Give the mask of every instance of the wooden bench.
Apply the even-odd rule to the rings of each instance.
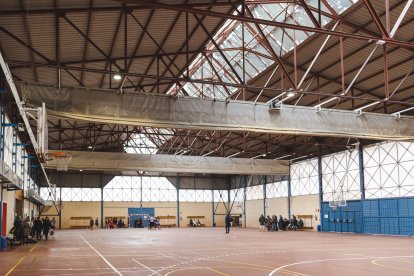
[[[93,217],[82,216],[78,216],[80,217],[70,217],[70,220],[75,221],[79,221],[80,219],[80,222],[77,222],[73,224],[75,225],[70,225],[69,229],[86,229],[90,228],[90,227],[89,223],[92,218]],[[83,221],[87,224],[82,224],[82,222]]]
[[[187,216],[188,221],[189,220],[192,219],[194,223],[195,222],[197,221],[195,220],[204,219],[205,219],[205,216]],[[200,226],[197,226],[198,227],[205,227],[205,224],[202,224],[200,221]],[[190,224],[187,224],[188,227],[192,227]],[[193,228],[194,227],[195,227],[194,225]]]
[[[205,219],[205,216],[187,216],[187,219]]]
[[[88,221],[93,218],[91,217],[70,217],[71,220],[88,220]]]
[[[165,219],[176,219],[176,216],[158,216],[160,220]]]
[[[88,229],[91,227],[88,225],[72,225],[71,224],[70,229]]]
[[[302,219],[304,223],[304,227],[299,228],[298,230],[313,230],[312,222],[313,220],[313,215],[297,215],[297,220]],[[310,226],[305,226],[307,221],[310,221]]]
[[[161,227],[165,228],[169,228],[176,227],[176,224],[161,224]]]

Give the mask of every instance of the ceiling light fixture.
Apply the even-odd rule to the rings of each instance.
[[[295,92],[291,91],[287,93],[286,97],[289,98],[295,96]]]
[[[122,78],[121,74],[117,73],[118,74],[114,74],[113,77],[114,80],[121,80]]]

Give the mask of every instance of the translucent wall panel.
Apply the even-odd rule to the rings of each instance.
[[[142,177],[142,201],[177,201],[177,194],[176,189],[166,178],[160,177]]]
[[[258,185],[256,186],[250,186],[246,188],[246,199],[249,200],[262,199],[264,198],[263,189],[263,185]]]
[[[226,190],[214,190],[214,202],[223,202],[227,203],[228,201],[228,191]],[[230,196],[232,196],[232,194],[233,190],[230,191]]]
[[[269,198],[287,197],[288,195],[288,182],[286,181],[279,181],[281,182],[267,183],[266,186],[266,197]]]
[[[387,142],[364,148],[364,164],[365,192],[366,198],[378,198],[399,197],[414,196],[414,143],[406,142]]]
[[[323,197],[324,201],[339,200],[344,199],[349,200],[361,198],[360,189],[359,162],[358,153],[357,148],[351,150],[329,155],[322,158]]]
[[[234,189],[230,191],[230,199],[231,201],[240,202],[244,202],[244,188],[240,188],[238,189]]]
[[[315,159],[311,159],[292,164],[290,172],[291,182],[291,192],[292,196],[300,195],[319,194],[318,171],[318,161],[316,157]]]
[[[183,190],[179,190],[180,200],[180,202],[211,202],[212,200],[212,195],[211,190],[187,189],[181,189]]]
[[[4,129],[5,132],[4,137],[4,162],[10,166],[11,168],[12,166],[12,162],[13,142],[13,127],[7,126]],[[9,125],[10,121],[6,116],[5,118],[5,123]]]
[[[142,195],[142,201],[176,201],[176,189],[166,178],[160,177],[145,177],[121,176],[117,176],[109,183],[104,188],[104,201],[141,201],[141,193]],[[140,189],[142,184],[142,190]]]
[[[49,192],[49,189],[45,187],[41,187],[43,188],[40,188],[40,193],[39,193],[41,197],[45,200],[52,200],[52,198]],[[59,201],[60,197],[60,188],[56,188],[56,200]]]

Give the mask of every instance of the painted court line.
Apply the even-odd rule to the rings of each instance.
[[[146,269],[152,272],[153,273],[154,273],[161,276],[158,272],[146,266],[140,262],[134,259],[132,259],[132,260]]]
[[[10,275],[17,266],[23,261],[26,256],[23,256],[12,268],[4,275],[6,276]]]
[[[187,264],[189,265],[195,269],[204,269],[212,271],[220,275],[227,276],[231,276],[227,274],[211,268],[209,267],[202,267],[196,266],[190,263]],[[178,259],[171,256],[165,255],[167,254],[159,253],[161,255],[167,258],[169,258],[176,261],[180,262],[182,261]],[[169,273],[169,274],[175,271],[176,270],[174,270]]]
[[[298,265],[305,264],[320,262],[338,261],[355,260],[364,260],[379,259],[383,259],[402,258],[414,258],[414,256],[386,256],[382,257],[363,257],[357,258],[359,257],[351,258],[342,258],[322,259],[298,262],[284,265],[277,268],[270,272],[268,276],[273,276],[273,274],[280,271],[285,268],[292,266]]]
[[[82,235],[79,235],[89,247],[95,251],[114,271],[115,272],[119,275],[122,276],[122,273],[119,272],[105,257],[89,243]]]

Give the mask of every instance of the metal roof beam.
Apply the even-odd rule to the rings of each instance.
[[[267,26],[272,26],[289,29],[298,30],[309,32],[319,33],[337,36],[342,37],[348,37],[350,38],[368,41],[370,40],[375,41],[379,41],[383,40],[389,44],[398,45],[402,47],[414,48],[414,44],[408,42],[397,40],[392,38],[386,37],[385,38],[355,33],[350,33],[338,31],[333,31],[325,29],[305,26],[296,24],[292,24],[280,22],[261,19],[252,17],[242,16],[211,11],[193,8],[188,6],[175,6],[158,2],[151,1],[137,0],[118,0],[124,2],[143,5],[157,9],[162,9],[173,10],[182,12],[186,12],[194,14],[215,17],[243,22],[246,22],[255,24],[259,24]]]

